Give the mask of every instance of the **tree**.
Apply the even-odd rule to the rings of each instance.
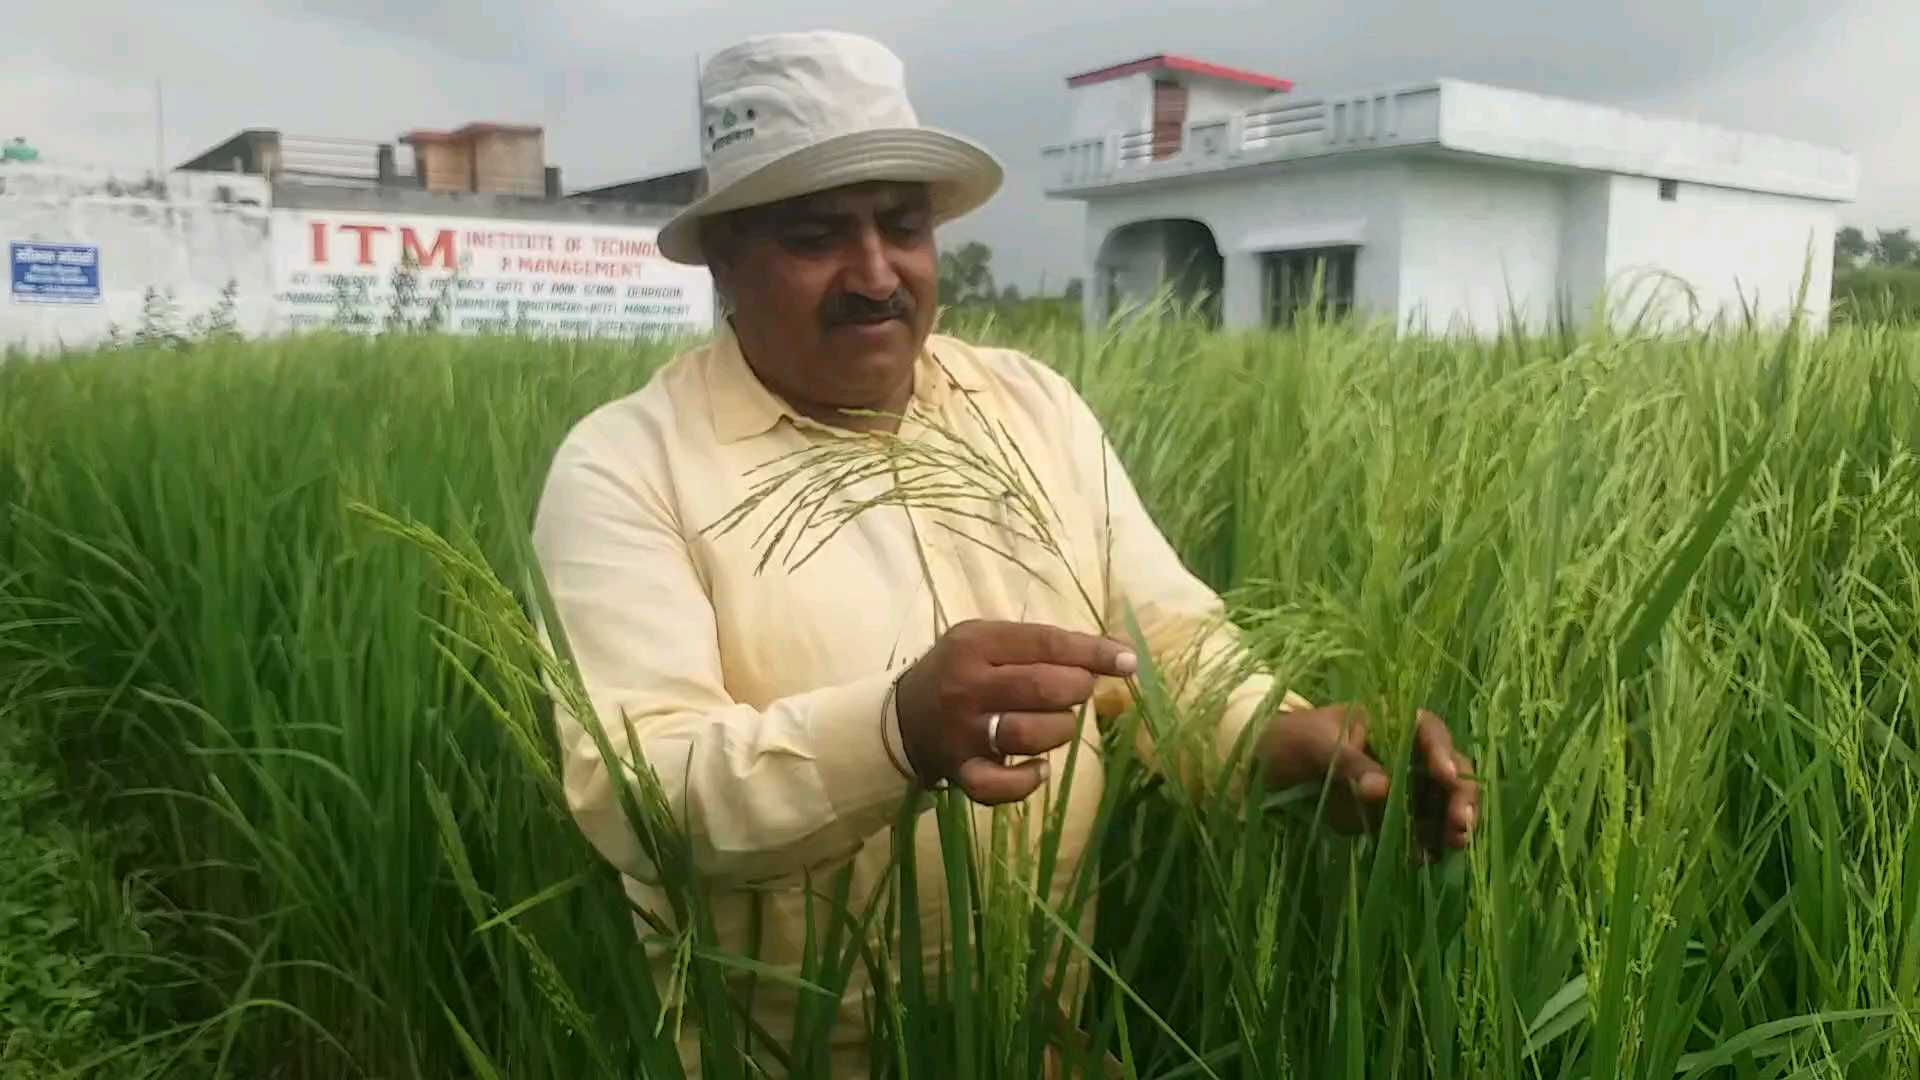
[[[1021,293],[1017,286],[1013,284],[1009,284],[1001,291],[1000,300],[1004,303],[1018,303],[1021,299]]]
[[[954,250],[942,252],[939,259],[938,284],[941,302],[948,304],[959,304],[971,301],[992,301],[997,294],[990,266],[991,250],[985,243],[971,241]]]
[[[1909,228],[1879,229],[1874,244],[1874,260],[1881,265],[1896,267],[1909,267],[1920,261],[1920,242],[1911,237]]]
[[[1072,277],[1067,283],[1063,295],[1066,300],[1077,302],[1081,300],[1084,292],[1084,281],[1078,277]]]
[[[1834,246],[1834,257],[1837,269],[1854,269],[1873,255],[1873,246],[1867,239],[1861,229],[1851,226],[1840,229],[1836,236]]]

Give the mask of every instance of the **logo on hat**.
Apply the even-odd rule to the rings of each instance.
[[[727,146],[754,138],[755,128],[751,125],[734,130],[739,121],[739,117],[730,107],[723,112],[720,125],[722,133],[710,143],[709,153],[717,152]]]

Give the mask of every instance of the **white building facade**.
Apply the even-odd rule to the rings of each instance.
[[[1855,196],[1859,169],[1853,157],[1835,149],[1450,79],[1314,100],[1297,100],[1284,81],[1164,55],[1071,78],[1073,133],[1068,143],[1047,149],[1049,195],[1086,203],[1086,316],[1095,321],[1166,286],[1199,298],[1226,327],[1285,325],[1306,301],[1317,274],[1328,306],[1414,330],[1489,334],[1519,322],[1531,331],[1584,323],[1602,309],[1615,321],[1677,327],[1753,317],[1776,325],[1798,310],[1809,323],[1824,324],[1831,298],[1832,247],[1838,208]]]

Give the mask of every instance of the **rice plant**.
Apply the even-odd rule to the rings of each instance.
[[[1920,335],[1862,324],[1818,336],[1737,328],[1675,340],[1592,332],[1449,340],[1308,320],[1282,333],[1224,334],[1170,318],[1094,329],[980,328],[1059,368],[1089,399],[1156,520],[1195,570],[1224,592],[1260,663],[1314,701],[1360,700],[1395,718],[1422,704],[1448,717],[1485,790],[1474,849],[1427,867],[1412,857],[1404,801],[1372,837],[1336,837],[1319,822],[1324,790],[1263,793],[1144,767],[1130,748],[1206,718],[1218,695],[1170,696],[1160,678],[1182,658],[1148,657],[1125,714],[1108,717],[1099,849],[1065,890],[1098,914],[1047,902],[1048,829],[1023,848],[1015,816],[1051,813],[1042,799],[979,837],[955,794],[931,794],[948,836],[950,935],[938,962],[922,964],[911,859],[869,903],[816,881],[822,934],[797,972],[716,951],[695,875],[674,874],[672,926],[638,911],[565,815],[551,765],[549,702],[575,695],[562,636],[550,650],[525,534],[549,454],[569,425],[598,403],[642,385],[670,348],[425,337],[229,342],[0,367],[0,708],[82,814],[150,825],[137,866],[189,941],[159,1013],[200,1017],[137,1047],[104,1047],[77,1075],[105,1075],[172,1045],[197,1077],[680,1076],[676,1032],[698,1025],[704,1076],[819,1075],[819,1032],[841,991],[864,975],[877,1076],[1036,1076],[1050,1045],[1074,1075],[1268,1077],[1880,1077],[1914,1075],[1920,1054],[1920,788],[1913,750],[1920,714]],[[795,462],[734,527],[765,531],[769,561],[803,557],[820,532],[780,531],[778,510],[809,478],[886,463],[890,497],[965,508],[981,485],[1023,500],[1013,558],[1044,551],[1048,506],[992,432],[958,432],[941,454],[874,441],[844,461]],[[626,811],[663,866],[686,866],[682,838],[640,769]],[[746,1003],[773,986],[809,1001],[793,1031],[757,1031]],[[1083,994],[1059,994],[1068,956],[1091,968]],[[821,486],[816,522],[852,511]]]

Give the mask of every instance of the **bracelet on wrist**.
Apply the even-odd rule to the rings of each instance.
[[[901,774],[918,786],[932,790],[945,790],[949,783],[943,778],[929,783],[914,770],[904,746],[904,733],[899,720],[897,707],[899,684],[911,667],[910,663],[890,683],[881,713],[882,743],[890,760]]]
[[[918,778],[907,761],[903,745],[895,746],[901,735],[897,715],[898,676],[889,685],[881,714],[881,737],[883,746],[894,767],[906,778],[917,782]]]

